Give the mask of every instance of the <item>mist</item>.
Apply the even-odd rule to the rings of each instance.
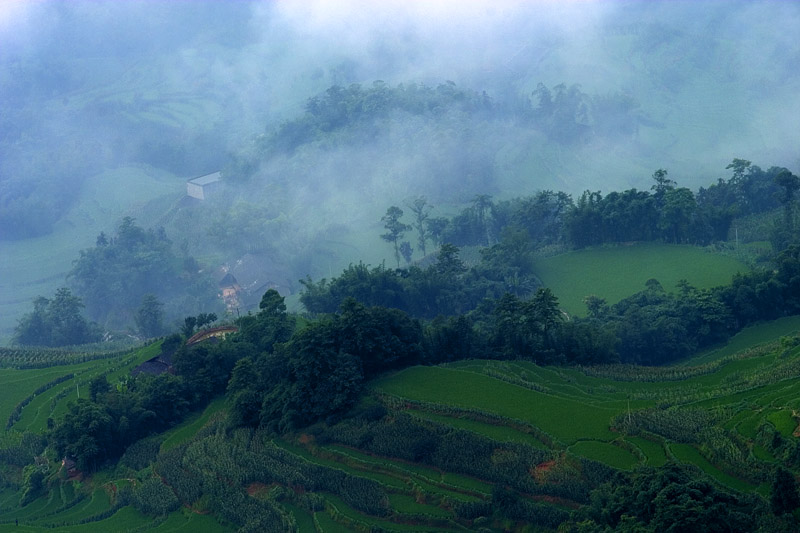
[[[385,209],[424,194],[440,213],[447,213],[480,193],[503,199],[552,188],[577,196],[584,190],[650,189],[653,170],[666,167],[679,185],[695,189],[731,175],[724,167],[736,156],[767,166],[800,167],[796,134],[800,95],[800,4],[793,2],[531,2],[527,1],[459,2],[199,2],[28,2],[0,1],[0,338],[6,339],[35,296],[51,294],[64,280],[79,250],[93,246],[98,232],[111,232],[125,214],[147,227],[162,225],[175,243],[183,243],[206,269],[232,268],[248,254],[265,262],[261,278],[296,294],[299,278],[330,276],[351,262],[391,263],[391,248],[379,239]],[[451,102],[483,102],[468,106],[457,103],[424,113],[401,108],[304,138],[289,150],[276,149],[280,127],[309,115],[309,98],[325,99],[330,86],[350,87],[356,84],[365,92],[381,86],[405,96],[414,87]],[[555,93],[561,83],[590,107],[586,116],[571,116],[567,134],[560,120],[535,119],[540,84]],[[185,201],[186,179],[224,168],[226,186],[217,197],[202,203]]]

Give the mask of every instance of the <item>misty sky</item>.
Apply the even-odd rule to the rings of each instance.
[[[37,238],[54,256],[38,260],[60,265],[49,270],[18,262],[34,255],[24,242],[0,243],[0,314],[14,319],[35,295],[51,293],[79,250],[93,244],[96,233],[113,227],[123,213],[141,214],[159,196],[179,196],[186,178],[223,167],[229,158],[303,113],[306,100],[334,85],[385,83],[438,85],[450,81],[467,90],[484,91],[497,103],[529,101],[538,84],[575,86],[590,96],[622,95],[636,102],[636,135],[592,139],[566,147],[510,122],[471,126],[473,142],[483,130],[491,153],[491,195],[506,198],[547,188],[578,195],[584,190],[649,189],[652,171],[665,167],[678,183],[695,189],[731,175],[724,167],[736,156],[766,167],[777,165],[798,171],[797,125],[800,114],[800,2],[788,1],[392,1],[171,2],[163,1],[0,1],[0,210],[51,211],[53,233]],[[415,158],[391,148],[417,131],[436,136],[436,125],[408,122],[390,127],[377,151],[349,145],[331,153],[307,151],[303,160],[271,160],[240,197],[245,200],[266,195],[263,180],[282,173],[282,165],[308,169],[308,184],[326,181],[323,189],[300,183],[286,195],[286,214],[345,212],[352,222],[379,219],[380,211],[415,194],[425,194],[427,154]],[[442,165],[461,156],[454,137],[445,142],[435,164]],[[424,136],[414,142],[431,146]],[[117,204],[103,205],[118,194]]]

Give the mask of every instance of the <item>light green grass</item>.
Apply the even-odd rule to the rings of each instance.
[[[696,365],[720,359],[760,344],[777,340],[783,336],[797,333],[800,329],[800,315],[795,315],[747,327],[743,329],[735,335],[722,347],[716,348],[702,352],[679,364],[683,365]]]
[[[605,442],[591,441],[580,441],[567,448],[571,453],[589,459],[597,461],[622,470],[631,470],[639,461],[637,457],[627,450],[613,444]]]
[[[170,514],[168,519],[154,528],[146,530],[155,533],[230,533],[234,532],[239,528],[222,524],[212,515],[202,515],[194,513],[186,509],[182,509]]]
[[[534,270],[545,286],[549,287],[558,298],[560,307],[572,315],[585,316],[587,312],[584,302],[585,296],[594,295],[606,299],[610,305],[645,288],[645,282],[652,278],[657,279],[666,291],[674,291],[678,280],[685,279],[696,288],[708,288],[729,283],[733,274],[750,270],[746,265],[729,256],[714,254],[693,246],[648,243],[628,246],[621,245],[586,249],[535,260]]]
[[[443,484],[453,488],[486,495],[490,494],[492,485],[477,479],[467,476],[445,472],[420,464],[401,461],[379,456],[375,456],[343,446],[333,445],[324,447],[328,450],[336,452],[358,461],[368,466],[383,469],[388,469],[404,477],[410,477],[415,483],[426,482],[433,485],[438,484]],[[447,496],[449,491],[445,490],[440,493]]]
[[[682,462],[696,465],[704,472],[722,484],[740,491],[747,492],[752,492],[756,487],[742,480],[723,472],[707,460],[697,449],[690,445],[685,444],[671,443],[669,447],[675,458]]]
[[[358,468],[344,462],[315,455],[305,448],[291,444],[281,440],[275,440],[274,443],[281,448],[311,463],[344,471],[351,475],[373,480],[387,487],[392,487],[398,489],[406,489],[407,485],[401,480],[387,474],[373,471],[368,468]]]
[[[319,529],[321,533],[351,533],[357,529],[347,527],[337,522],[326,512],[316,512],[314,515],[315,524]]]
[[[343,516],[362,526],[371,527],[380,527],[387,531],[410,532],[434,532],[451,531],[454,529],[412,524],[398,523],[364,514],[354,509],[347,504],[340,498],[334,495],[325,493],[324,496],[328,503],[339,513]]]
[[[792,415],[791,411],[785,409],[772,412],[767,415],[767,420],[773,423],[782,436],[787,437],[791,437],[798,424],[796,419]]]
[[[0,382],[2,386],[0,390],[0,423],[4,429],[5,424],[16,405],[26,397],[31,394],[39,387],[51,381],[67,374],[85,371],[91,367],[92,362],[75,365],[54,367],[43,369],[20,370],[12,369],[0,369]]]
[[[663,444],[647,439],[640,437],[627,437],[626,440],[627,440],[639,448],[646,457],[646,462],[648,466],[658,467],[662,466],[668,462],[668,458],[664,449]]]
[[[775,462],[776,458],[764,447],[758,444],[753,444],[752,449],[753,456],[757,458],[758,460],[766,462]]]
[[[23,410],[19,421],[12,427],[16,430],[29,430],[43,433],[46,429],[47,418],[55,419],[66,413],[69,403],[88,396],[90,379],[104,373],[109,383],[114,384],[119,378],[128,376],[134,367],[158,354],[160,350],[160,341],[140,348],[134,352],[110,359],[103,359],[72,365],[58,366],[37,370],[20,370],[6,369],[0,370],[0,377],[4,372],[10,381],[23,383],[22,376],[53,376],[58,377],[71,373],[75,374],[75,377],[45,391],[34,398]],[[26,392],[18,390],[15,394],[20,394],[14,405],[44,383],[34,380],[36,384]],[[51,409],[51,402],[62,390],[69,393],[57,401],[55,407]],[[112,368],[124,361],[128,361],[119,368],[109,372]],[[3,408],[8,407],[4,402],[0,402],[0,417]],[[5,394],[0,392],[0,401]]]
[[[532,424],[550,435],[569,443],[582,439],[591,439],[609,441],[617,437],[609,429],[610,419],[622,410],[600,407],[591,408],[583,403],[538,392],[475,373],[439,367],[412,367],[378,380],[372,385],[375,390],[403,398],[467,409],[477,409],[508,418],[520,420]]]
[[[150,517],[146,516],[131,506],[127,506],[120,509],[112,516],[104,520],[60,528],[53,529],[50,531],[67,531],[77,533],[91,533],[101,531],[109,533],[122,533],[136,530],[138,528],[143,528],[153,521]]]
[[[298,533],[316,533],[313,516],[307,511],[295,505],[285,502],[280,502],[280,505],[286,509],[294,518],[298,528]]]
[[[548,449],[546,445],[532,435],[507,426],[491,424],[474,420],[468,418],[447,416],[420,410],[409,410],[409,413],[420,418],[440,423],[449,426],[474,432],[500,442],[515,442],[529,445],[539,449]]]
[[[213,415],[225,407],[225,396],[214,399],[201,413],[195,414],[177,426],[164,433],[165,438],[161,445],[160,451],[164,452],[192,438],[209,420]]]
[[[393,493],[388,495],[390,505],[392,509],[402,514],[419,515],[426,515],[434,517],[443,517],[448,518],[452,516],[451,512],[436,506],[417,502],[414,496],[405,494],[399,494]]]

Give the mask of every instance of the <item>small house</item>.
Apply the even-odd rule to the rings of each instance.
[[[187,181],[187,196],[201,200],[205,200],[215,191],[223,186],[221,170],[213,173],[197,177]]]
[[[65,456],[62,460],[62,468],[66,473],[67,477],[70,478],[78,476],[80,472],[77,468],[77,464],[75,460],[69,457]]]
[[[220,290],[221,296],[226,305],[226,309],[231,312],[240,306],[239,295],[242,289],[235,277],[228,271],[223,278],[219,281],[218,286]]]

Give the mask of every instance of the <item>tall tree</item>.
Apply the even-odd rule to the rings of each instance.
[[[417,196],[408,206],[411,210],[414,216],[413,228],[417,231],[418,245],[423,257],[426,255],[426,242],[429,238],[429,226],[427,224],[432,206],[428,204],[425,196]]]
[[[655,183],[651,188],[654,192],[654,196],[659,207],[663,206],[665,196],[668,191],[674,189],[676,185],[675,181],[668,178],[668,171],[665,169],[658,169],[653,173],[652,177]]]
[[[86,320],[80,313],[84,306],[82,300],[76,296],[67,288],[59,288],[52,300],[40,296],[34,300],[34,310],[22,318],[15,329],[14,341],[19,344],[47,346],[62,346],[83,344],[100,340],[100,332],[97,325]]]
[[[475,196],[472,202],[478,218],[479,225],[485,235],[485,244],[487,245],[491,243],[491,234],[488,222],[488,216],[494,206],[491,195],[481,194]]]
[[[382,239],[393,244],[398,269],[400,267],[400,241],[407,231],[412,227],[400,221],[400,219],[404,214],[403,210],[396,206],[392,206],[387,209],[386,213],[381,219],[384,223],[384,227],[387,232],[381,235]]]
[[[154,294],[147,294],[142,297],[142,302],[135,315],[135,321],[140,334],[147,338],[151,338],[160,335],[164,332],[163,317],[164,319],[163,305]]]
[[[782,227],[777,230],[777,236],[773,238],[773,244],[777,244],[777,249],[781,250],[785,248],[797,238],[797,230],[795,220],[795,196],[800,187],[800,179],[789,171],[783,168],[775,177],[774,181],[781,189],[779,195],[779,199],[784,208],[784,218]]]

